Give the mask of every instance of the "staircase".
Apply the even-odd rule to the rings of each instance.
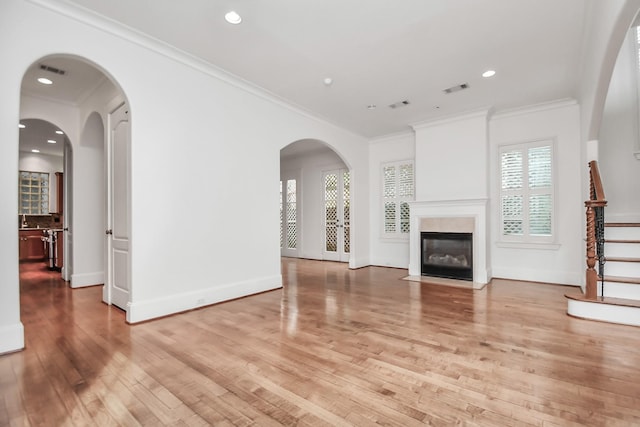
[[[606,202],[596,162],[590,162],[591,184],[591,199],[584,203],[587,208],[587,264],[585,293],[567,293],[568,303],[567,313],[572,316],[589,319],[636,326],[640,326],[640,223],[604,223],[604,209]]]

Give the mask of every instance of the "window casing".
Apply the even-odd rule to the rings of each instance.
[[[26,171],[19,171],[19,214],[32,215],[42,215],[49,214],[49,173]]]
[[[414,163],[410,160],[382,164],[381,172],[382,176],[382,238],[393,239],[408,239],[410,228],[410,208],[408,202],[413,201],[415,197],[414,170]]]
[[[500,234],[502,242],[541,243],[552,243],[554,239],[554,223],[555,211],[553,162],[554,154],[554,143],[550,140],[521,144],[504,146],[500,147]]]

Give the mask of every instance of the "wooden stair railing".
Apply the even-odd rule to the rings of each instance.
[[[597,291],[598,273],[595,269],[596,261],[599,261],[600,275],[603,275],[604,251],[603,252],[604,232],[604,208],[607,204],[597,162],[592,160],[589,164],[590,174],[590,200],[585,201],[586,211],[586,261],[587,265],[586,274],[586,284],[585,297],[588,299],[597,299]]]

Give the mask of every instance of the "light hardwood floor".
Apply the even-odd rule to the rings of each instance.
[[[503,426],[640,425],[640,328],[580,320],[566,315],[565,287],[499,280],[480,291],[404,281],[406,270],[373,267],[352,271],[343,264],[283,258],[284,289],[261,294],[141,324],[126,325],[122,311],[100,303],[101,287],[72,290],[47,272],[32,265],[22,265],[21,308],[27,347],[21,352],[0,356],[0,425],[199,425],[331,425],[460,425]]]

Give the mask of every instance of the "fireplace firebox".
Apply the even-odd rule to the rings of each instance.
[[[445,232],[421,232],[421,257],[422,261],[421,274],[424,276],[430,276],[473,281],[473,261],[472,257],[473,253],[473,233]]]

